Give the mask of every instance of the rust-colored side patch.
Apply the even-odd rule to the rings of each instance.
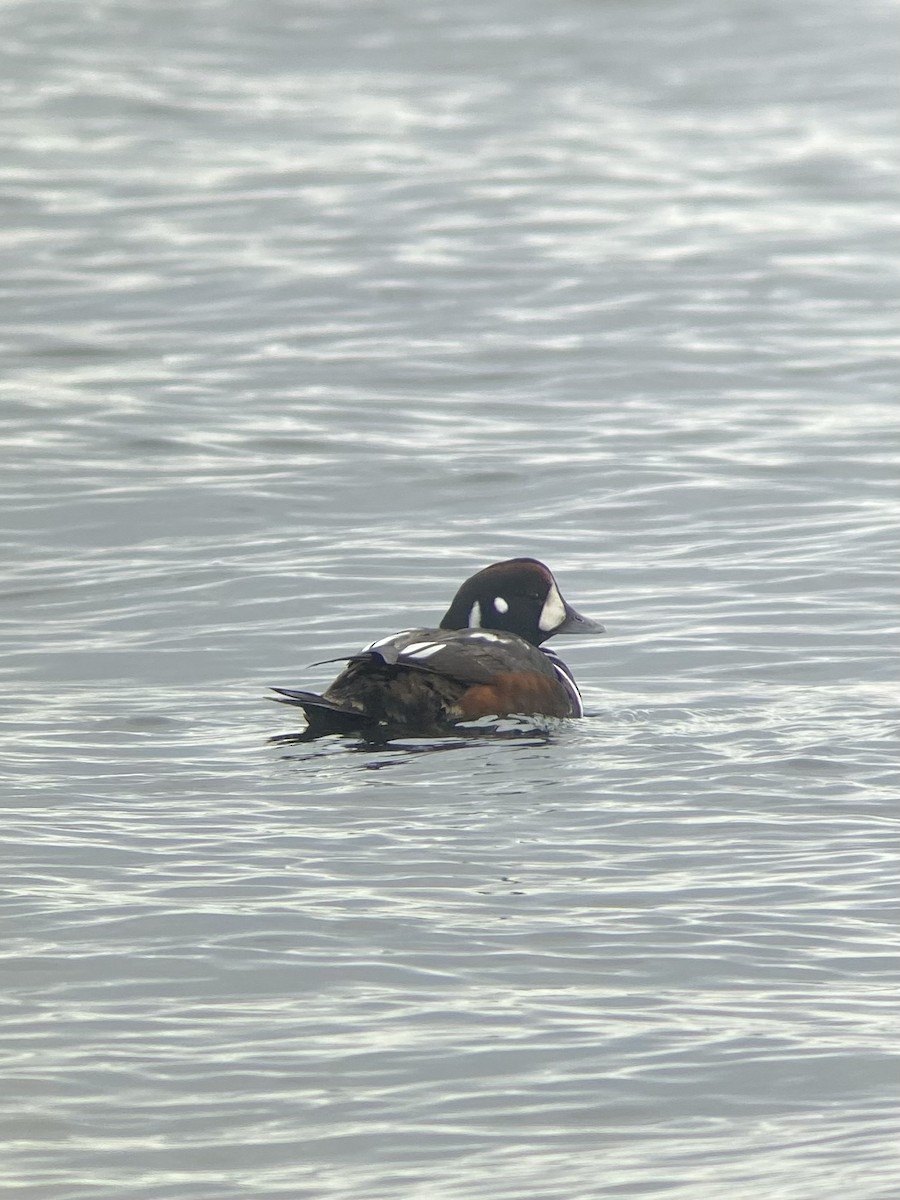
[[[471,720],[486,716],[506,716],[515,714],[563,717],[572,715],[572,707],[568,696],[560,684],[553,679],[537,673],[523,672],[508,672],[498,674],[490,684],[472,686],[464,693],[459,703],[464,719]]]

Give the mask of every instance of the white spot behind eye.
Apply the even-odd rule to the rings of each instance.
[[[538,624],[539,628],[542,632],[548,633],[555,629],[563,623],[566,617],[566,611],[564,603],[558,589],[554,583],[548,594],[541,611]]]
[[[493,601],[493,605],[496,611],[501,614],[506,614],[509,609],[509,604],[502,596],[496,596]]]
[[[473,628],[481,627],[482,621],[482,616],[480,603],[476,601],[471,608],[468,619],[468,627]]]

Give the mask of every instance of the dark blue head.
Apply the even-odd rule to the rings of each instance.
[[[552,573],[543,563],[531,558],[517,558],[491,565],[470,578],[460,587],[439,626],[444,629],[484,628],[514,633],[536,646],[557,634],[604,633],[603,625],[580,615],[564,600]]]

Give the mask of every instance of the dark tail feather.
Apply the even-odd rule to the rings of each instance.
[[[308,705],[314,707],[348,715],[357,715],[351,711],[319,694],[303,690],[277,687],[273,687],[269,690],[276,692],[277,696],[269,698],[277,702],[305,707]]]
[[[366,722],[364,716],[358,712],[344,708],[316,693],[296,689],[276,688],[270,689],[278,694],[269,698],[273,701],[300,707],[304,710],[308,725],[305,735],[312,738],[330,733],[353,732]]]

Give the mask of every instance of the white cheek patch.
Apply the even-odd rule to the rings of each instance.
[[[501,596],[496,596],[493,601],[493,606],[498,613],[505,614],[509,611],[509,603]]]
[[[468,628],[477,628],[481,626],[482,622],[482,615],[480,603],[476,601],[469,612],[468,623]]]
[[[539,629],[543,632],[548,633],[560,626],[566,619],[566,611],[564,603],[558,589],[555,584],[551,588],[543,605],[538,622]]]

